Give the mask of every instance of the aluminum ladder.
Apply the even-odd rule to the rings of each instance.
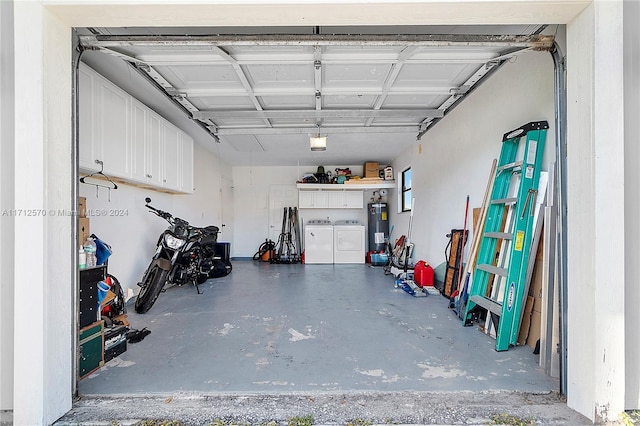
[[[517,344],[517,340],[524,302],[526,277],[533,235],[533,224],[534,212],[548,123],[544,121],[528,123],[504,135],[499,159],[481,239],[478,257],[469,291],[462,324],[467,326],[472,324],[481,308],[486,310],[493,323],[496,335],[495,351],[504,351]],[[522,138],[526,141],[523,151],[521,145]],[[516,161],[520,155],[522,160]]]

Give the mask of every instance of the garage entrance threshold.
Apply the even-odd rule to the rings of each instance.
[[[222,419],[243,424],[285,423],[293,416],[313,415],[315,424],[346,424],[359,418],[371,424],[486,424],[492,414],[510,414],[538,419],[538,424],[545,424],[545,418],[555,424],[590,424],[566,405],[556,392],[559,383],[538,368],[538,357],[528,345],[496,353],[493,339],[472,327],[464,327],[448,306],[448,300],[438,294],[416,298],[393,286],[393,277],[384,274],[382,268],[365,265],[329,265],[271,264],[248,260],[234,262],[233,272],[226,277],[208,281],[200,286],[203,294],[197,295],[193,287],[175,287],[165,291],[147,314],[137,315],[131,307],[128,313],[132,328],[152,330],[142,342],[127,345],[129,349],[78,384],[79,397],[71,410],[57,424],[74,424],[155,418],[176,419],[186,424],[209,424]],[[554,413],[546,418],[543,408]]]

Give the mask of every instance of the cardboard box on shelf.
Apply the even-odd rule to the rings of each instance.
[[[368,178],[378,178],[380,177],[379,172],[379,163],[377,162],[367,162],[364,164],[363,173],[363,177]]]
[[[85,218],[86,216],[86,197],[79,197],[78,202],[78,216],[81,218]]]
[[[84,244],[89,236],[91,235],[90,228],[89,218],[78,218],[78,250],[79,246]]]

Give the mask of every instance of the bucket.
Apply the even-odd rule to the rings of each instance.
[[[387,265],[388,261],[388,254],[384,253],[372,253],[371,256],[371,265],[374,266],[383,266]]]
[[[423,287],[430,287],[434,286],[434,270],[427,262],[420,260],[415,264],[414,269],[414,280],[418,286]]]
[[[271,249],[269,249],[264,252],[261,257],[261,261],[265,262],[269,262],[273,259],[275,258],[275,250]]]

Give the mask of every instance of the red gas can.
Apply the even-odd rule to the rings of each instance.
[[[432,286],[434,285],[434,270],[429,264],[424,261],[420,260],[415,264],[414,269],[414,281],[419,287]]]

